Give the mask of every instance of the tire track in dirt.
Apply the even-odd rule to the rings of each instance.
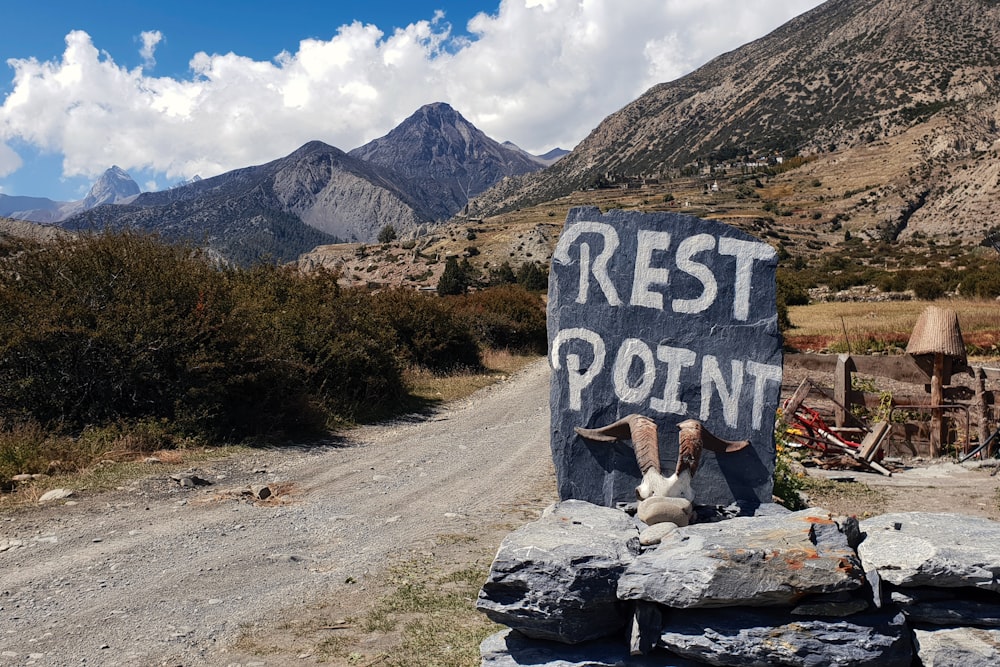
[[[554,500],[554,481],[548,445],[548,367],[541,359],[513,377],[422,419],[361,428],[348,433],[342,446],[308,450],[267,451],[201,466],[199,475],[225,477],[209,487],[183,491],[165,477],[145,479],[126,490],[82,498],[76,506],[45,507],[0,517],[0,542],[20,544],[0,553],[0,665],[178,665],[230,665],[227,649],[242,628],[272,611],[332,595],[346,581],[364,581],[398,555],[428,545],[440,534],[475,534],[511,520],[518,504]],[[263,482],[284,484],[288,490],[272,502],[249,504],[226,490]]]

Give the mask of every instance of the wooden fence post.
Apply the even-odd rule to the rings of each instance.
[[[834,408],[835,426],[845,427],[847,419],[847,411],[851,409],[852,386],[851,375],[854,370],[854,364],[849,354],[839,354],[834,376],[834,392],[835,404]]]
[[[989,409],[987,404],[985,382],[986,378],[986,374],[982,367],[980,366],[974,368],[975,388],[975,403],[978,415],[978,442],[981,444],[985,442],[988,437],[990,432],[989,425]]]
[[[945,355],[941,353],[935,353],[933,371],[930,389],[931,414],[930,433],[930,443],[929,452],[930,456],[935,458],[941,455],[942,447],[946,440],[945,427],[943,416],[943,411],[939,408],[943,403],[943,378],[945,370]]]

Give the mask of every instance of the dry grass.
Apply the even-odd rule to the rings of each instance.
[[[884,513],[888,502],[888,497],[885,492],[858,482],[840,482],[814,477],[805,477],[803,491],[808,498],[810,506],[823,508],[836,515],[849,516],[858,514],[860,519]]]
[[[479,644],[487,636],[501,628],[475,609],[478,591],[486,577],[492,552],[474,541],[471,552],[458,561],[449,558],[417,557],[397,562],[366,583],[366,589],[380,591],[375,599],[361,591],[350,591],[306,609],[293,609],[294,616],[275,625],[243,626],[233,648],[242,653],[256,656],[277,655],[288,661],[291,655],[306,656],[318,662],[334,665],[385,665],[391,667],[433,666],[438,667],[474,667],[480,664]],[[351,589],[357,582],[347,581]]]
[[[182,469],[200,461],[216,460],[249,451],[247,447],[231,446],[221,446],[159,451],[150,453],[137,452],[121,461],[102,458],[87,466],[50,474],[43,474],[30,481],[16,484],[9,493],[0,493],[0,511],[8,510],[33,504],[47,491],[58,488],[70,488],[78,493],[89,494],[116,489],[135,480],[148,476]],[[158,462],[147,461],[150,457],[155,458]]]
[[[794,328],[786,333],[785,338],[793,346],[799,348],[821,349],[835,344],[846,350],[845,337],[854,350],[861,349],[869,341],[883,341],[886,347],[899,344],[904,348],[915,323],[922,312],[930,305],[952,309],[957,313],[966,344],[987,354],[1000,343],[1000,307],[994,301],[962,299],[932,301],[907,301],[876,303],[848,302],[825,302],[789,308],[789,315]]]
[[[483,370],[462,372],[446,375],[437,375],[425,369],[419,368],[409,368],[404,375],[404,379],[411,394],[420,399],[436,402],[444,402],[465,398],[478,390],[502,380],[539,358],[537,356],[514,354],[506,350],[485,350],[482,354]]]

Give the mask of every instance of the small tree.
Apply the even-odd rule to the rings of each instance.
[[[382,244],[387,244],[397,239],[397,233],[393,225],[387,223],[380,231],[377,238],[378,242]]]
[[[509,262],[506,261],[498,267],[491,268],[489,272],[489,284],[492,286],[516,284],[517,278]]]
[[[524,262],[520,267],[517,273],[517,283],[531,291],[543,291],[547,289],[548,285],[548,272],[536,262]]]
[[[469,279],[467,274],[459,264],[456,257],[451,256],[447,258],[445,267],[437,286],[437,293],[441,296],[464,294],[467,290]]]

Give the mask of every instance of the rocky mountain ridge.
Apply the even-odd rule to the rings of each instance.
[[[507,148],[486,136],[447,104],[439,103],[424,106],[387,135],[348,153],[318,141],[310,142],[286,157],[261,165],[238,169],[212,178],[195,180],[169,190],[138,194],[111,206],[96,206],[60,221],[66,229],[128,228],[159,233],[164,237],[208,245],[234,261],[246,262],[265,257],[288,262],[317,246],[339,242],[373,242],[382,228],[391,225],[398,235],[416,235],[461,211],[469,197],[505,177],[543,168],[542,163],[520,151]],[[107,184],[95,185],[95,202]]]
[[[874,212],[871,200],[829,212],[853,217],[888,238],[915,233],[958,233],[973,241],[982,236],[985,218],[992,219],[1000,201],[997,160],[1000,152],[1000,3],[990,0],[959,0],[944,4],[929,0],[830,0],[758,40],[719,57],[681,79],[657,85],[601,123],[573,152],[545,171],[504,181],[469,203],[476,215],[489,215],[555,199],[576,190],[657,178],[661,183],[681,175],[701,174],[718,179],[743,174],[762,162],[792,155],[809,157],[813,174],[819,178],[826,168],[838,169],[838,161],[877,153],[884,164],[873,171],[868,190],[877,189]]]
[[[446,219],[461,211],[469,199],[505,177],[538,171],[545,164],[523,151],[501,144],[488,137],[449,105],[442,102],[423,106],[386,135],[349,152],[351,156],[397,172],[421,195],[423,205],[433,213],[436,220]]]
[[[67,202],[57,201],[42,197],[13,196],[0,194],[0,216],[32,222],[49,223],[59,222],[74,215],[100,205],[126,203],[140,193],[140,188],[127,172],[116,166],[112,166],[101,175],[83,200]]]

